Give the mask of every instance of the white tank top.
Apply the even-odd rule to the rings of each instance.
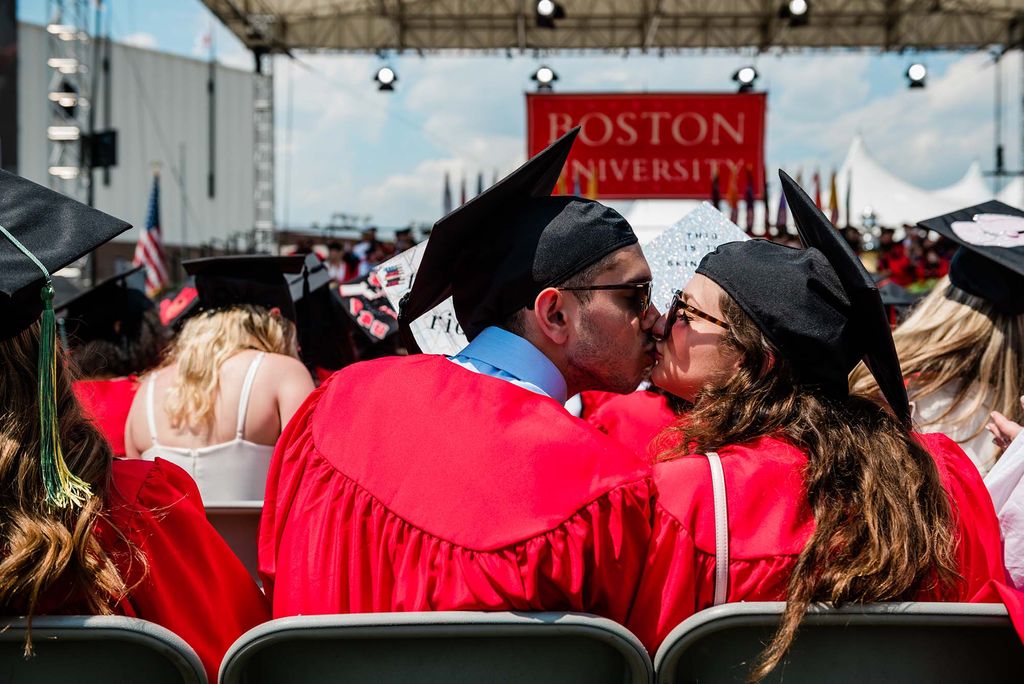
[[[239,401],[235,440],[214,445],[193,448],[162,445],[158,443],[154,407],[155,374],[147,381],[146,394],[147,419],[153,445],[140,454],[142,459],[151,460],[158,456],[186,470],[196,482],[205,505],[225,501],[252,500],[263,501],[267,476],[274,446],[259,444],[243,439],[247,408],[256,373],[265,353],[261,352],[252,360],[245,377]]]

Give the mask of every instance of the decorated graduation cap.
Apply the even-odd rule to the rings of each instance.
[[[949,277],[952,284],[962,290],[990,302],[998,311],[1009,314],[1024,314],[1024,212],[996,200],[993,200],[920,222],[920,227],[935,231],[960,245],[950,264]]]
[[[294,302],[299,302],[304,298],[330,285],[332,279],[326,264],[314,253],[306,254],[302,263],[302,268],[297,274],[288,276],[289,289]]]
[[[141,325],[143,315],[156,306],[145,294],[145,274],[143,265],[106,279],[92,288],[68,298],[57,297],[55,307],[68,338],[74,342],[83,343],[95,340],[117,341],[124,338],[135,338]]]
[[[53,306],[54,291],[51,274],[85,255],[131,226],[127,223],[11,173],[0,171],[0,341],[11,339],[41,320],[41,327],[37,373],[40,419],[40,458],[46,502],[53,507],[81,506],[90,495],[89,485],[69,471],[64,459],[59,439],[55,401],[56,363],[55,316]]]
[[[198,292],[195,286],[195,280],[194,276],[189,276],[181,288],[175,293],[162,299],[159,304],[159,312],[161,323],[172,330],[176,330],[182,325],[184,321],[199,309]]]
[[[346,317],[339,299],[333,294],[330,286],[333,281],[327,266],[314,252],[305,255],[302,272],[288,277],[290,292],[295,306],[297,335],[303,362],[312,370],[321,369],[336,370],[352,362],[352,356],[347,347]]]
[[[875,282],[846,241],[798,184],[780,170],[783,189],[805,249],[787,247],[759,239],[742,243],[728,243],[706,257],[697,270],[720,285],[788,359],[793,360],[802,378],[836,397],[848,395],[848,375],[861,359],[865,362],[895,414],[909,426],[910,408],[887,317]]]
[[[267,309],[277,308],[287,318],[295,322],[296,316],[287,275],[302,272],[304,260],[302,256],[235,255],[195,259],[181,262],[187,274],[194,276],[200,310],[204,311],[227,308],[247,304],[261,306]]]
[[[629,224],[618,212],[595,201],[573,196],[550,196],[580,129],[576,127],[490,188],[435,223],[412,287],[401,303],[399,321],[405,343],[411,352],[420,350],[409,330],[410,323],[451,296],[458,321],[470,341],[487,326],[501,323],[513,313],[532,304],[540,291],[563,281],[619,249],[638,242]]]

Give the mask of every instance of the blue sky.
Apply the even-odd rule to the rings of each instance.
[[[394,93],[377,92],[371,76],[382,63],[378,57],[299,54],[297,63],[282,57],[275,64],[277,147],[277,211],[279,225],[326,224],[335,211],[370,217],[384,227],[434,221],[440,214],[444,172],[451,173],[455,186],[464,174],[472,191],[477,173],[508,172],[525,156],[525,92],[533,87],[529,77],[541,62],[530,56],[395,56],[388,61],[400,77]],[[543,60],[559,74],[558,91],[732,91],[731,74],[740,66],[753,63],[762,75],[757,86],[769,93],[767,146],[768,164],[791,170],[820,168],[824,174],[841,163],[852,136],[860,133],[872,155],[898,176],[925,187],[940,187],[956,181],[974,159],[991,169],[993,154],[993,66],[985,53],[907,55],[841,52],[776,55],[608,56],[557,56]],[[107,0],[115,39],[188,56],[204,57],[203,36],[212,29],[219,61],[248,69],[252,61],[237,40],[196,0]],[[1018,168],[1020,140],[1020,54],[1004,59],[1004,140],[1009,168]],[[921,59],[929,68],[928,88],[910,91],[902,74],[911,61]],[[18,17],[26,22],[45,23],[46,0],[19,0]]]

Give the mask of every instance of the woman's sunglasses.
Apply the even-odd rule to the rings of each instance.
[[[645,317],[650,306],[652,295],[652,282],[650,281],[635,283],[615,284],[572,287],[560,287],[555,289],[566,291],[593,291],[616,290],[634,290],[638,292],[639,306],[639,316],[641,320]]]
[[[677,290],[668,309],[665,328],[665,337],[669,336],[674,325],[682,312],[682,316],[685,321],[689,322],[689,316],[700,318],[726,330],[730,328],[729,324],[688,304],[683,301],[681,290]]]

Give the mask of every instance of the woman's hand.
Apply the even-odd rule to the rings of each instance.
[[[997,411],[992,411],[990,418],[990,422],[986,425],[986,429],[993,435],[993,442],[998,446],[1003,449],[1007,448],[1012,441],[1024,430],[1024,426],[1011,420]],[[1024,397],[1021,397],[1021,402],[1023,408],[1024,406]]]

